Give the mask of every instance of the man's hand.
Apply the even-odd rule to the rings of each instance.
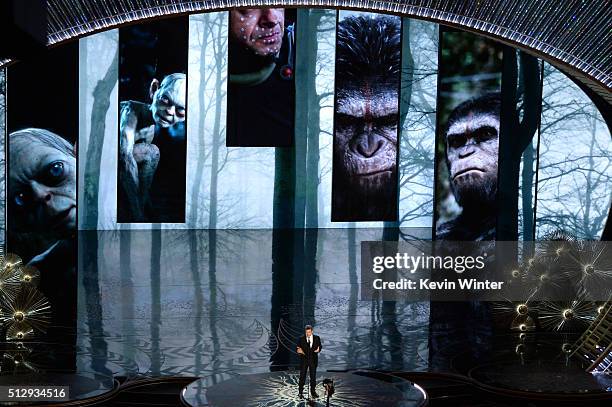
[[[300,348],[302,347],[297,347],[297,353],[303,355],[304,355],[304,353],[302,349]]]
[[[320,347],[317,347],[314,351],[315,353],[319,353],[320,351]]]

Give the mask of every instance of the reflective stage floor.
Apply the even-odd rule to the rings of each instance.
[[[297,391],[299,372],[295,371],[239,375],[217,383],[214,377],[210,376],[196,381],[188,386],[182,394],[183,402],[189,406],[232,407],[237,406],[270,407],[325,406],[329,398],[329,404],[338,407],[417,407],[425,405],[426,396],[423,390],[406,380],[390,376],[382,380],[373,373],[362,371],[347,373],[333,372],[319,373],[317,377],[317,388],[318,398],[312,398],[305,390],[303,399],[299,399]],[[334,389],[328,396],[321,382],[326,379],[333,379]]]
[[[382,240],[384,231],[373,229],[328,229],[303,231],[246,230],[236,231],[111,231],[81,232],[79,236],[79,261],[77,333],[72,344],[29,344],[28,369],[22,366],[21,373],[74,371],[99,378],[101,390],[116,378],[123,382],[145,377],[174,376],[201,378],[184,390],[184,400],[192,405],[229,406],[293,406],[297,392],[294,373],[299,361],[294,347],[306,324],[311,324],[323,343],[318,372],[320,377],[337,376],[337,400],[348,392],[357,397],[370,397],[375,389],[397,395],[398,403],[372,405],[418,406],[420,394],[412,385],[413,377],[395,378],[390,383],[378,377],[358,376],[355,371],[453,374],[484,385],[526,392],[604,394],[612,388],[609,376],[595,378],[562,351],[563,345],[575,341],[578,334],[528,334],[520,337],[508,329],[496,329],[486,304],[371,301],[360,301],[360,241]],[[264,385],[273,388],[264,404],[242,403],[250,397],[261,400]],[[416,237],[429,238],[429,229],[411,230]],[[288,394],[287,403],[273,404],[274,400]],[[68,367],[54,370],[47,360],[51,356],[54,364]],[[351,386],[363,387],[363,393],[352,392]],[[548,380],[553,373],[560,375],[557,381]],[[243,391],[227,391],[244,385]]]

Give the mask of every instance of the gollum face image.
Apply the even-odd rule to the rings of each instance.
[[[29,128],[9,134],[10,161],[9,182],[9,203],[13,209],[11,222],[12,228],[19,232],[42,232],[53,235],[58,239],[67,237],[76,229],[76,159],[72,145],[62,137],[44,129]]]
[[[396,211],[397,191],[397,176],[398,88],[400,68],[400,48],[401,21],[397,18],[382,16],[374,17],[359,16],[346,18],[339,23],[337,38],[337,73],[334,158],[334,189],[333,210],[336,216],[348,220],[392,220]]]
[[[160,84],[157,79],[153,79],[150,88],[150,96],[152,100],[151,106],[151,110],[155,123],[164,128],[167,128],[177,123],[184,121],[186,116],[186,75],[182,73],[175,73],[165,77]]]

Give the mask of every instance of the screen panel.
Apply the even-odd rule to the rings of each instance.
[[[604,118],[595,105],[581,89],[565,74],[548,63],[544,63],[544,68],[539,159],[537,178],[535,236],[537,240],[560,234],[586,240],[600,240],[602,236],[612,201],[610,190],[612,183],[612,139]]]
[[[401,41],[402,21],[400,17],[371,13],[339,11],[336,38],[336,64],[332,206],[332,221],[397,221],[398,193],[397,176],[399,113],[399,93],[401,81]]]
[[[185,221],[186,162],[186,118],[188,34],[188,17],[182,17],[122,28],[119,33],[119,98],[120,102],[117,219],[121,223],[146,222],[177,223]]]
[[[435,215],[435,238],[447,240],[494,240],[497,217],[497,183],[499,148],[500,115],[501,109],[502,46],[492,41],[473,34],[441,28],[440,33],[437,115],[437,139]]]
[[[25,325],[8,322],[7,339],[39,337],[51,342],[73,343],[76,328],[77,226],[77,166],[76,143],[78,129],[78,43],[72,43],[48,51],[33,60],[16,63],[7,70],[7,126],[8,135],[7,252],[21,257],[22,275],[26,277],[8,300],[13,310],[23,307],[22,311],[38,317],[24,319]],[[74,369],[74,353],[67,352],[53,361],[57,368]]]
[[[229,11],[228,50],[227,123],[226,146],[231,147],[287,147],[293,144],[295,120],[295,39],[296,9],[267,8],[265,9],[233,9]]]

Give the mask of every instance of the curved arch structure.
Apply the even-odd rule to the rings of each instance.
[[[163,16],[224,9],[231,7],[281,6],[314,7],[334,7],[376,10],[429,20],[476,32],[530,51],[571,73],[612,104],[612,32],[609,28],[609,23],[612,19],[612,9],[607,1],[561,0],[410,0],[385,1],[381,0],[147,0],[48,0],[49,45],[56,44],[75,38],[135,21]]]

